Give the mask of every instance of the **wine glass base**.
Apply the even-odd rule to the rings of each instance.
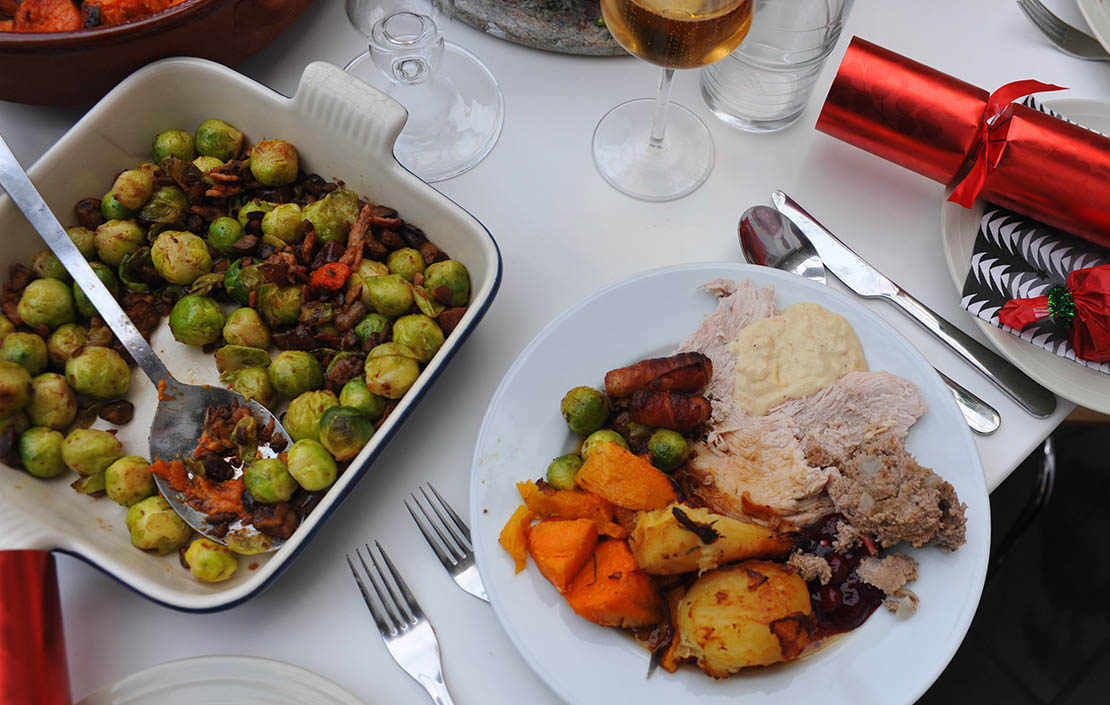
[[[501,133],[504,117],[504,100],[499,86],[493,75],[477,57],[457,44],[446,42],[442,64],[432,77],[425,82],[409,85],[391,82],[376,66],[367,51],[361,54],[344,67],[346,71],[397,100],[409,111],[409,117],[394,147],[394,155],[402,165],[424,181],[435,182],[458,176],[480,163],[494,147]]]
[[[665,136],[661,147],[651,146],[650,136],[656,103],[655,99],[637,99],[616,106],[603,117],[594,132],[592,148],[595,165],[603,178],[616,189],[630,196],[647,201],[665,201],[680,198],[695,190],[706,180],[714,165],[714,147],[708,128],[692,111],[673,102],[669,106],[666,119]]]

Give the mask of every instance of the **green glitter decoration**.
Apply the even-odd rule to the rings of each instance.
[[[1073,295],[1063,286],[1057,285],[1050,288],[1047,293],[1048,301],[1048,306],[1050,314],[1054,320],[1065,327],[1070,326],[1076,311]]]

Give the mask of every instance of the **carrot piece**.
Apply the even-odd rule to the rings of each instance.
[[[575,478],[580,486],[618,506],[634,510],[651,510],[663,508],[679,500],[669,478],[645,459],[634,454],[615,443],[605,442],[597,445],[591,452]]]
[[[528,552],[532,557],[541,573],[553,584],[560,593],[564,593],[568,585],[590,558],[598,540],[598,532],[597,525],[588,519],[558,520],[544,520],[533,526],[528,538]]]
[[[0,32],[10,32],[14,31],[14,20],[0,20]]]
[[[629,530],[613,522],[614,508],[612,504],[600,496],[577,490],[558,490],[546,485],[541,487],[532,481],[517,482],[517,487],[524,503],[538,515],[545,518],[572,519],[589,519],[597,525],[600,534],[615,538],[626,538]]]
[[[336,291],[343,287],[347,280],[350,274],[350,269],[347,265],[340,262],[333,262],[324,265],[312,273],[309,280],[309,285],[315,288]]]
[[[536,515],[525,505],[520,505],[506,523],[499,535],[499,542],[514,560],[516,574],[525,569],[527,560],[528,535],[532,521]]]
[[[667,608],[654,581],[638,568],[626,541],[609,539],[597,544],[592,557],[570,583],[565,594],[567,601],[577,614],[588,620],[604,626],[627,627],[631,628],[648,626],[657,623],[667,616]]]
[[[73,0],[24,0],[19,6],[14,16],[14,29],[18,32],[51,32],[76,30],[82,27],[81,14]]]

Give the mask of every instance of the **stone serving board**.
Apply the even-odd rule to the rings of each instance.
[[[616,43],[605,26],[598,23],[601,14],[598,0],[455,0],[455,16],[464,22],[495,37],[530,47],[561,53],[591,56],[628,56],[627,52]]]

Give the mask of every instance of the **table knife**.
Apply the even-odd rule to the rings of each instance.
[[[939,316],[860,257],[782,191],[777,190],[772,193],[772,200],[777,209],[791,220],[811,240],[827,269],[833,273],[847,286],[862,297],[883,299],[897,306],[951,348],[997,387],[1010,396],[1033,416],[1043,418],[1052,414],[1056,406],[1055,395],[1028,377],[1013,365],[945,319]]]

